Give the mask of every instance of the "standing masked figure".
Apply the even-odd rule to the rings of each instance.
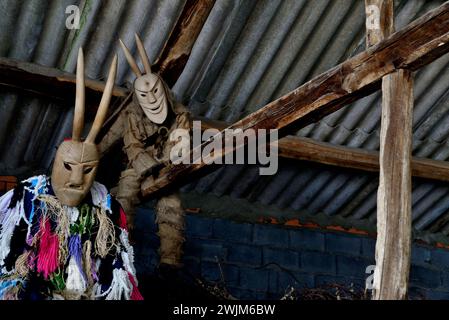
[[[100,149],[102,153],[107,152],[118,140],[123,139],[124,149],[128,159],[127,169],[121,173],[120,179],[116,190],[116,197],[127,213],[129,229],[133,229],[134,219],[134,208],[139,202],[139,195],[143,178],[154,179],[160,168],[171,164],[170,159],[170,152],[177,140],[172,138],[176,129],[188,130],[190,126],[189,114],[186,108],[172,99],[171,93],[161,77],[151,71],[151,66],[146,52],[140,38],[136,35],[137,48],[146,72],[142,73],[133,57],[120,39],[120,43],[129,64],[136,76],[132,101],[121,112],[109,131],[100,143]],[[184,213],[179,196],[175,194],[170,194],[159,199],[156,205],[157,224],[159,229],[158,234],[160,238],[160,263],[176,267],[181,266],[182,245],[184,241],[183,233],[184,229]]]
[[[142,299],[137,287],[137,282],[133,260],[133,249],[129,244],[125,215],[118,202],[114,200],[103,185],[94,181],[99,161],[100,155],[95,144],[95,139],[104,121],[110,101],[117,67],[117,55],[113,59],[104,93],[92,127],[86,139],[80,139],[83,130],[85,98],[83,53],[80,48],[78,56],[76,88],[76,98],[72,139],[63,142],[58,148],[52,170],[51,178],[44,175],[33,177],[23,181],[15,188],[0,198],[0,299],[29,299],[33,300],[72,299],[105,299],[109,300],[128,299]]]

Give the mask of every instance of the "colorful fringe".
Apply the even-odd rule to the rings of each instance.
[[[58,267],[59,255],[58,257],[59,247],[59,240],[56,234],[51,233],[51,225],[48,219],[42,220],[42,222],[38,257],[37,258],[37,271],[43,274],[45,279],[48,279],[50,274],[56,271]]]
[[[44,282],[48,284],[48,288],[39,293],[31,291],[29,297],[40,297],[46,299],[77,299],[84,298],[113,300],[118,299],[143,300],[137,286],[133,247],[129,244],[125,213],[122,210],[112,213],[112,199],[103,185],[95,182],[91,190],[92,204],[83,204],[77,208],[62,206],[53,195],[49,193],[49,179],[45,176],[38,176],[23,181],[20,189],[10,191],[0,198],[0,299],[18,299],[22,290],[41,290],[42,284],[35,285],[36,273],[41,274]],[[17,238],[13,238],[17,229],[24,221],[29,229],[23,235],[23,248],[17,246]],[[12,271],[5,270],[5,262],[11,251],[17,259],[12,263]],[[108,287],[100,282],[109,278],[108,273],[113,280]],[[16,243],[11,249],[12,238]],[[7,266],[11,269],[11,260]],[[112,221],[113,216],[116,221]]]

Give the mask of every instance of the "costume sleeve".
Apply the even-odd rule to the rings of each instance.
[[[190,129],[190,120],[191,118],[190,113],[187,108],[183,105],[179,103],[177,103],[175,108],[177,115],[176,119],[177,123],[177,128],[180,128],[188,130]]]
[[[138,119],[137,115],[133,113],[129,113],[126,122],[127,128],[126,132],[124,136],[124,149],[127,154],[129,162],[136,172],[136,174],[140,177],[144,176],[151,168],[158,164],[157,162],[145,149],[144,141],[146,137],[143,128],[140,128],[140,123],[141,119]]]

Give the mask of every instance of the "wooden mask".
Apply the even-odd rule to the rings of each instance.
[[[84,74],[84,61],[82,49],[80,47],[78,55],[76,79],[76,96],[74,116],[72,136],[72,140],[64,141],[58,148],[53,165],[51,179],[51,184],[55,194],[58,199],[63,205],[72,206],[76,206],[80,204],[90,190],[95,178],[100,157],[95,141],[96,137],[102,126],[106,116],[111,97],[114,84],[117,67],[117,56],[115,55],[110,68],[108,78],[96,116],[91,129],[86,139],[82,141],[81,136],[84,125],[85,95]]]
[[[156,74],[152,73],[148,56],[141,40],[137,35],[135,35],[137,48],[145,70],[144,74],[142,73],[133,57],[124,43],[120,40],[120,44],[124,52],[126,58],[131,68],[137,77],[134,83],[134,91],[138,101],[145,115],[153,122],[157,124],[162,124],[167,117],[168,111],[168,101],[163,80]]]

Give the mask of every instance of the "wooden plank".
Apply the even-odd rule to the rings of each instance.
[[[413,107],[414,98],[413,93],[413,76],[410,70],[401,69],[394,73],[386,76],[382,79],[382,107],[380,141],[380,176],[377,197],[377,235],[375,256],[376,260],[376,268],[374,277],[373,300],[395,300],[407,298],[410,263],[411,239],[412,234],[411,203],[412,188],[411,183],[411,161],[412,139]],[[374,45],[393,33],[394,29],[393,0],[366,0],[366,7],[375,6],[380,14],[378,28],[372,29],[367,29],[367,45]],[[367,19],[371,19],[368,14]]]
[[[337,145],[308,138],[290,135],[279,139],[278,144],[279,157],[314,162],[326,165],[372,172],[379,172],[379,152],[377,151],[360,149]],[[424,158],[412,157],[411,166],[413,177],[441,181],[449,182],[449,162]],[[196,120],[201,122],[201,130],[212,129],[223,130],[230,125],[222,121],[206,119],[208,118],[197,117]]]
[[[377,0],[365,0],[366,22],[366,46],[367,48],[377,44],[391,35],[394,31],[394,26],[391,22],[394,18],[394,6],[391,1]]]
[[[379,187],[377,197],[377,230],[376,253],[376,270],[374,280],[374,299],[380,300],[401,299],[407,299],[412,230],[411,199],[412,195],[411,176],[412,124],[413,114],[413,76],[409,70],[401,70],[383,79],[382,117],[380,159],[380,172]]]
[[[379,151],[374,151],[337,145],[308,138],[289,135],[282,138],[278,141],[279,157],[307,161],[328,165],[371,172],[379,172]],[[411,164],[412,176],[414,177],[449,182],[449,162],[424,158],[412,157]],[[226,122],[201,118],[195,119],[201,122],[202,130],[211,129],[215,129],[222,130],[229,126]]]
[[[446,2],[383,41],[319,76],[230,126],[231,129],[282,129],[294,123],[299,128],[316,121],[348,104],[377,90],[383,77],[400,69],[406,69],[413,71],[433,61],[449,51],[449,2]],[[204,167],[204,163],[198,164],[180,164],[166,170],[153,182],[147,179],[142,185],[142,195],[148,196],[155,192],[174,184],[176,181],[184,179],[192,173]],[[235,148],[228,150],[223,150],[222,155],[236,150]],[[210,142],[204,142],[202,148]],[[219,134],[224,138],[224,131]]]
[[[287,136],[280,139],[278,144],[280,157],[309,161],[329,165],[366,171],[373,172],[379,172],[379,152],[334,145],[328,143],[316,141],[312,139],[294,136]],[[412,176],[422,178],[449,182],[449,162],[415,157],[412,157],[411,164]]]
[[[194,44],[209,14],[215,3],[215,0],[189,0],[186,3],[175,26],[172,31],[170,36],[165,45],[160,56],[152,68],[162,76],[169,87],[172,87],[176,82],[187,62]]]
[[[43,66],[27,62],[23,62],[8,58],[0,57],[0,85],[3,86],[30,92],[37,95],[53,99],[65,101],[69,101],[73,103],[75,90],[76,76],[70,73],[64,72],[58,69]],[[100,100],[105,86],[105,82],[93,80],[86,78],[85,82],[86,90],[86,96],[95,101]],[[127,93],[126,89],[116,86],[112,93],[114,97],[126,97]]]

